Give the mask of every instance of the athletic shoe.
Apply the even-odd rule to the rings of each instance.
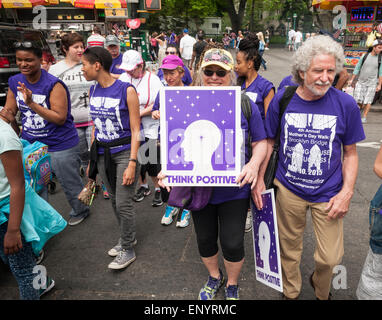
[[[74,226],[79,224],[88,216],[72,217],[74,216],[70,217],[68,224],[71,226]]]
[[[365,117],[362,117],[361,119],[362,123],[367,123],[367,121]]]
[[[161,196],[161,192],[160,190],[156,190],[154,196],[154,198],[152,202],[152,206],[157,207],[163,205],[163,202]]]
[[[119,239],[118,244],[113,247],[113,248],[108,251],[108,255],[112,257],[116,257],[121,250],[122,250],[121,239]],[[134,240],[132,245],[135,246],[137,243],[137,239]]]
[[[179,213],[177,212],[181,209],[167,205],[165,212],[165,213],[162,218],[161,223],[163,225],[170,225],[173,221],[173,216],[175,216]]]
[[[214,278],[210,276],[209,275],[208,280],[200,291],[199,293],[198,300],[213,300],[215,297],[219,289],[224,283],[224,277],[221,270],[219,268],[219,272],[220,274],[219,279]]]
[[[37,257],[36,258],[36,265],[39,265],[42,261],[44,258],[44,251],[43,249],[39,252],[39,256]]]
[[[139,202],[143,200],[145,196],[147,196],[151,194],[150,188],[148,187],[141,186],[136,193],[133,198],[134,201]]]
[[[239,300],[239,298],[238,285],[229,285],[229,286],[225,288],[225,300]]]
[[[121,249],[121,250],[115,258],[108,266],[109,269],[112,269],[117,270],[125,268],[129,265],[136,260],[135,250],[131,249],[125,250],[126,249]]]
[[[250,232],[252,229],[252,211],[250,210],[248,210],[247,215],[245,226],[245,232]]]
[[[190,211],[185,209],[183,209],[182,216],[180,221],[177,221],[176,226],[177,227],[185,228],[186,227],[189,225],[190,213]]]
[[[41,288],[39,293],[40,297],[42,296],[51,290],[55,285],[55,281],[51,278],[48,276],[46,280],[46,288]]]

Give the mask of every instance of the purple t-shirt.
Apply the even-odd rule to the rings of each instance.
[[[252,112],[249,124],[249,126],[246,118],[241,111],[241,127],[244,132],[244,136],[246,145],[245,152],[245,163],[249,162],[248,144],[247,146],[248,138],[248,130],[250,131],[251,141],[254,142],[266,139],[266,135],[262,119],[258,108],[256,104],[251,101],[251,106]],[[218,204],[229,201],[234,200],[241,199],[250,198],[250,185],[246,184],[243,188],[233,187],[214,187],[212,195],[209,203],[214,204]]]
[[[24,75],[20,73],[9,78],[8,83],[10,88],[15,96],[17,105],[21,113],[22,131],[21,137],[31,143],[39,141],[47,145],[50,152],[66,150],[71,148],[77,145],[79,141],[78,135],[73,122],[73,118],[71,114],[71,107],[70,96],[66,85],[56,77],[41,69],[41,75],[39,80],[33,84],[29,83]],[[68,105],[67,117],[65,123],[61,126],[47,121],[27,106],[24,101],[22,93],[17,90],[18,82],[24,83],[26,87],[32,91],[33,102],[37,103],[45,108],[50,109],[51,107],[49,99],[51,91],[57,82],[61,83],[66,90]]]
[[[259,75],[258,74],[256,78],[246,89],[245,86],[245,81],[242,85],[241,89],[246,91],[245,92],[250,99],[255,103],[256,103],[259,109],[261,116],[263,120],[265,119],[264,100],[268,95],[271,89],[275,90],[274,89],[274,85],[271,82]]]
[[[317,100],[311,101],[302,100],[296,92],[287,107],[282,118],[278,167],[276,173],[276,178],[289,190],[306,201],[315,202],[327,202],[341,190],[343,183],[341,153],[343,145],[351,145],[363,140],[365,136],[358,107],[354,99],[349,95],[331,87],[323,97]],[[285,90],[281,89],[275,96],[270,104],[266,119],[266,130],[269,138],[275,138],[279,121],[279,102]]]
[[[189,70],[186,66],[182,67],[184,68],[185,73],[183,77],[182,76],[182,81],[184,85],[188,86],[192,83],[192,79],[191,74]],[[160,78],[161,82],[165,85],[167,84],[164,78],[164,74],[162,69],[159,69],[157,73],[157,76]]]
[[[281,81],[277,90],[278,91],[285,87],[286,86],[295,86],[299,85],[295,83],[292,79],[292,75],[290,75],[286,77]]]
[[[110,87],[102,88],[98,83],[90,88],[90,112],[95,128],[95,137],[98,141],[105,142],[110,142],[114,140],[125,138],[131,136],[129,113],[127,102],[127,96],[126,91],[128,87],[133,86],[129,83],[116,80]],[[125,150],[129,150],[131,146],[129,143],[124,145],[110,148],[112,154]],[[104,150],[100,147],[98,150],[98,154],[103,154]]]
[[[122,60],[123,54],[121,53],[120,52],[119,56],[113,59],[111,68],[110,69],[110,73],[115,74],[121,74],[125,72],[124,70],[118,68],[122,64]]]

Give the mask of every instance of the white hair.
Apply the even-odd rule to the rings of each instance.
[[[293,61],[292,70],[293,81],[302,86],[304,82],[299,73],[300,71],[305,72],[308,70],[311,64],[314,57],[323,54],[332,55],[335,59],[336,66],[335,68],[336,74],[340,72],[343,68],[345,60],[344,52],[342,47],[339,43],[334,40],[329,36],[322,35],[318,35],[313,37],[308,38],[303,44],[296,52],[293,57]]]

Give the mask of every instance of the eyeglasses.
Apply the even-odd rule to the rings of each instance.
[[[33,46],[32,42],[28,41],[24,41],[26,42],[16,42],[12,45],[16,48],[24,47],[25,48],[32,48]]]
[[[170,52],[166,51],[165,54],[167,55],[171,54],[174,55],[178,54],[175,52]]]
[[[203,72],[205,76],[210,77],[214,75],[212,74],[216,74],[216,75],[221,78],[226,76],[227,72],[226,70],[219,70],[215,71],[208,69],[204,69]]]

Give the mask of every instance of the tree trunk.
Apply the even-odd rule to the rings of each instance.
[[[227,12],[230,18],[233,31],[237,33],[237,31],[241,29],[242,22],[246,5],[247,0],[240,0],[238,13],[236,11],[234,3],[234,0],[229,0],[227,4]]]

